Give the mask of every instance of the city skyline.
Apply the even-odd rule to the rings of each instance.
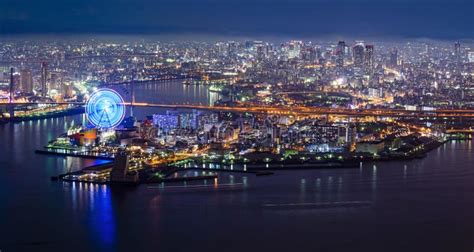
[[[405,252],[470,251],[474,249],[474,25],[474,1],[460,0],[91,0],[0,0],[0,233],[0,252],[17,251],[264,251]]]

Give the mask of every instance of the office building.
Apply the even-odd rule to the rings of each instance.
[[[339,41],[336,50],[336,63],[337,67],[342,67],[344,66],[344,62],[345,52],[346,45],[344,41]]]
[[[47,84],[48,78],[48,73],[47,66],[47,62],[42,62],[41,65],[41,78],[40,82],[41,86],[41,96],[46,97],[48,93],[48,87],[47,89],[48,82]]]
[[[394,67],[398,66],[398,50],[395,48],[394,48],[390,51],[389,66]]]
[[[24,93],[33,93],[33,80],[31,71],[27,69],[24,69],[20,71],[20,91]]]
[[[365,50],[364,45],[362,42],[358,42],[353,48],[353,62],[355,67],[361,67],[363,66]]]
[[[367,71],[371,72],[374,66],[374,46],[372,45],[366,45],[365,48],[365,62],[364,64]]]

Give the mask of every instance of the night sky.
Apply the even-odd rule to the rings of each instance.
[[[0,0],[0,34],[36,34],[40,33],[55,34],[97,33],[108,34],[209,34],[231,36],[285,36],[306,37],[329,36],[359,36],[452,39],[474,39],[474,0],[468,0],[94,0]]]

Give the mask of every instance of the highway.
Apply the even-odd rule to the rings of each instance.
[[[245,113],[281,115],[307,116],[314,115],[333,115],[357,117],[367,117],[367,116],[400,118],[408,117],[412,118],[414,117],[451,118],[455,117],[468,118],[474,118],[474,109],[443,109],[430,111],[394,109],[357,109],[339,108],[317,107],[294,106],[290,107],[278,106],[236,106],[232,107],[228,106],[213,106],[199,105],[177,104],[162,104],[137,102],[132,105],[135,107],[149,107],[173,109],[193,109],[220,112]],[[0,103],[0,106],[23,106],[43,104],[46,105],[84,105],[84,103],[78,102],[42,102],[38,103],[26,102],[15,102],[11,103]],[[131,103],[125,103],[124,106],[132,106]]]

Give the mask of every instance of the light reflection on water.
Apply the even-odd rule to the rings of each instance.
[[[354,169],[276,171],[272,176],[256,176],[252,174],[223,173],[218,179],[194,182],[203,185],[210,185],[213,190],[187,190],[179,192],[148,188],[144,185],[134,189],[121,189],[100,185],[52,182],[49,178],[75,168],[93,164],[99,161],[37,155],[33,152],[53,138],[64,132],[65,126],[76,125],[86,122],[83,114],[54,120],[40,120],[0,126],[0,171],[0,216],[4,216],[0,231],[0,249],[7,251],[26,250],[49,250],[64,251],[70,248],[85,251],[117,251],[115,245],[120,243],[120,250],[135,250],[137,245],[142,250],[159,249],[163,251],[174,251],[177,245],[185,252],[200,248],[210,251],[227,246],[239,234],[239,243],[232,243],[235,250],[243,251],[251,248],[259,251],[290,249],[284,244],[301,244],[325,251],[347,251],[347,244],[352,245],[354,241],[381,249],[370,251],[383,251],[387,243],[400,251],[409,246],[418,251],[455,251],[441,242],[448,240],[470,245],[472,238],[472,226],[468,220],[474,219],[474,175],[472,141],[454,142],[444,145],[430,153],[426,159],[407,162],[389,162],[363,165]],[[262,204],[341,202],[366,201],[373,202],[373,207],[350,207],[303,210],[267,210],[262,208]],[[167,91],[160,85],[147,85],[148,92],[139,95],[154,97],[158,101],[167,97],[163,94],[153,94],[154,90]],[[200,87],[180,87],[191,95],[201,94]],[[227,189],[219,185],[231,183],[242,184],[236,189]],[[39,220],[47,221],[49,226],[31,226]],[[416,247],[417,242],[429,239],[432,243]],[[255,237],[263,237],[262,243],[254,244]],[[28,242],[38,244],[34,247],[24,247]],[[209,96],[195,98],[206,102]],[[233,165],[234,170],[247,168]],[[164,186],[185,185],[181,182]],[[151,111],[137,111],[144,115]],[[458,232],[446,232],[446,230],[462,230]],[[177,100],[172,96],[166,99]],[[186,186],[194,185],[189,181]]]
[[[213,105],[220,97],[218,93],[208,92],[208,86],[204,85],[186,85],[182,84],[182,80],[174,80],[170,81],[162,81],[139,84],[135,85],[135,102],[145,102],[163,104],[190,104],[209,105]],[[164,113],[167,109],[147,108],[135,108],[134,111],[135,115],[140,119],[142,119],[157,112]],[[125,101],[130,101],[131,99],[130,87],[126,85],[114,88],[123,94]],[[125,92],[122,90],[128,90]]]
[[[78,212],[89,215],[88,222],[92,237],[99,240],[99,246],[105,248],[110,248],[116,243],[116,224],[115,213],[112,204],[112,195],[111,188],[105,185],[100,185],[96,184],[72,182],[73,183],[64,183],[68,186],[72,189],[70,190],[72,202],[72,208],[73,212]]]

